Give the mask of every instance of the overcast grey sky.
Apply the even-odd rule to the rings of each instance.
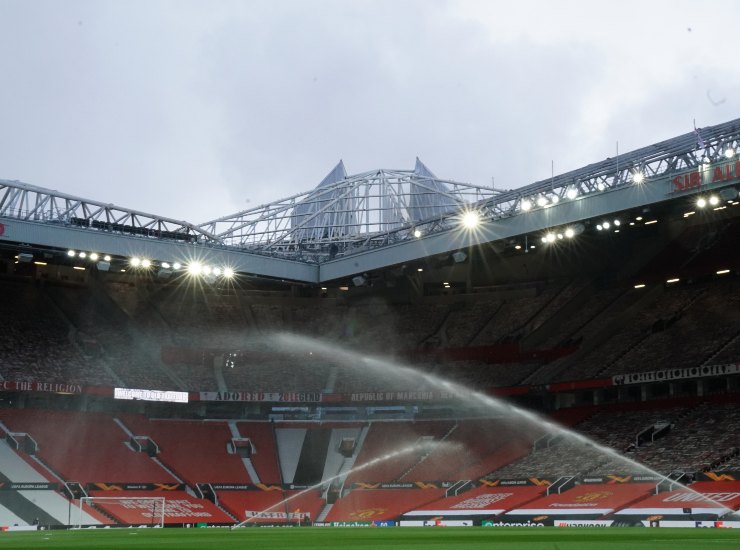
[[[313,188],[341,157],[351,174],[377,168],[412,168],[417,154],[439,177],[489,185],[493,176],[497,188],[516,188],[549,176],[553,160],[556,174],[613,156],[617,139],[623,152],[690,131],[694,120],[701,127],[740,117],[740,71],[735,57],[740,49],[740,3],[735,0],[549,1],[404,0],[286,1],[81,1],[0,0],[0,176],[196,223]]]

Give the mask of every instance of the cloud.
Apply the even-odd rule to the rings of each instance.
[[[738,34],[716,31],[718,12],[729,20],[740,15],[737,3],[719,0],[700,10],[692,2],[623,2],[616,4],[573,2],[386,1],[180,2],[9,2],[0,3],[0,121],[0,176],[180,219],[203,221],[310,189],[342,158],[351,173],[382,167],[410,169],[417,154],[441,177],[483,184],[512,189],[549,176],[552,160],[558,173],[612,156],[618,139],[622,152],[690,131],[695,117],[700,127],[735,118],[740,75],[726,70],[725,53],[737,52]],[[706,93],[727,101],[715,106]]]

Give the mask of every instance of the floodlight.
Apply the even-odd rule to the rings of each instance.
[[[175,262],[173,265],[173,269],[177,270],[181,269],[182,265],[178,262]]]
[[[543,207],[548,204],[548,201],[546,197],[542,196],[541,196],[537,198],[536,202],[538,206]]]
[[[548,233],[546,237],[547,238],[547,242],[551,242],[550,243],[555,241],[556,237],[554,233]]]
[[[462,222],[466,228],[471,229],[477,226],[479,222],[479,216],[477,212],[473,211],[468,211],[463,215]]]
[[[79,257],[84,259],[84,258],[88,257],[87,256],[86,252],[83,251],[78,254]]]
[[[110,262],[111,260],[111,256],[109,255],[105,255],[103,259],[105,260],[103,261]]]
[[[646,285],[642,283],[639,283],[634,285],[634,288],[637,289],[645,288]]]
[[[638,184],[642,183],[643,182],[645,178],[644,174],[640,171],[637,171],[633,173],[633,181]]]
[[[599,191],[604,191],[606,188],[605,184],[601,182],[600,181],[597,185],[598,192]]]
[[[735,153],[734,149],[732,147],[728,147],[725,151],[725,157],[729,159],[733,157]]]
[[[188,272],[192,275],[196,275],[200,274],[202,270],[202,265],[198,262],[193,262],[188,265]]]
[[[547,236],[543,236],[541,239],[542,244],[547,243]]]
[[[93,261],[97,261],[99,257],[99,255],[98,254],[93,252],[93,253],[90,254],[90,259]]]
[[[232,278],[234,275],[234,270],[231,268],[228,267],[224,268],[223,274],[225,278]]]
[[[601,224],[597,224],[596,228],[600,231],[603,230],[603,226]]]
[[[130,264],[135,267],[136,267],[140,266],[142,262],[140,258],[136,257],[132,257],[130,261]]]
[[[213,270],[213,274],[217,276],[221,276],[222,272],[221,268],[217,267],[214,267]]]
[[[609,229],[611,225],[610,226],[610,222],[606,221],[605,221],[603,222],[602,223],[602,227],[605,229]]]
[[[622,225],[621,224],[620,220],[616,219],[613,222],[614,225],[618,227],[618,226]]]
[[[557,204],[559,201],[559,196],[557,195],[553,195],[550,200],[551,200],[552,204]]]
[[[147,268],[149,268],[151,265],[151,261],[147,259],[143,259],[141,263],[142,267]]]
[[[73,250],[68,250],[67,255],[70,257],[74,257],[76,254],[77,253]]]
[[[719,204],[719,198],[715,195],[711,195],[708,201],[710,205],[715,206],[718,204]]]
[[[212,273],[212,269],[211,267],[206,265],[202,267],[202,271],[204,275],[209,275]]]
[[[521,210],[524,211],[528,211],[531,209],[532,205],[531,201],[527,200],[523,200],[521,203]]]
[[[576,198],[578,196],[578,192],[576,188],[572,187],[571,187],[567,189],[566,193],[566,197],[571,200]]]
[[[567,228],[564,233],[566,238],[572,238],[575,236],[575,232],[573,228]]]
[[[171,267],[171,265],[167,262],[162,262],[161,267],[165,269],[170,269]]]
[[[418,229],[415,229],[413,233],[413,234],[415,238],[419,238],[422,236],[422,232]]]

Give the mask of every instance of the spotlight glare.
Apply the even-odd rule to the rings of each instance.
[[[622,225],[621,224],[620,220],[616,219],[613,222],[614,225],[618,227],[618,226]]]
[[[543,236],[541,239],[541,241],[543,244],[548,242],[546,241],[548,241],[547,236]]]
[[[196,275],[200,274],[202,270],[202,265],[198,262],[192,262],[187,266],[188,272],[192,275]]]
[[[232,268],[226,267],[223,272],[224,276],[225,277],[230,279],[231,278],[234,276],[234,271]]]
[[[217,276],[219,276],[223,273],[222,272],[221,268],[217,267],[214,267],[213,270],[213,274]]]
[[[541,197],[538,197],[536,202],[538,206],[543,207],[548,204],[548,199],[543,196],[539,196]]]
[[[578,192],[576,188],[570,187],[566,192],[566,197],[571,200],[576,198],[578,196]]]
[[[728,147],[725,151],[725,157],[729,159],[733,157],[735,153],[734,149],[732,147]]]
[[[173,268],[176,270],[177,270],[181,269],[182,265],[178,262],[176,262],[173,264]]]
[[[711,197],[710,195],[709,201],[708,201],[710,205],[715,206],[718,204],[719,204],[719,199],[716,195],[712,195]]]
[[[517,244],[514,248],[517,250],[520,250],[522,248],[521,245]]]
[[[598,191],[604,191],[606,188],[605,184],[601,182],[597,184],[597,187]]]
[[[550,200],[551,200],[552,204],[557,204],[559,201],[560,200],[558,195],[553,195]]]
[[[473,211],[468,211],[463,215],[462,222],[465,227],[469,229],[475,228],[479,222],[479,216],[477,212]]]
[[[93,261],[97,261],[99,257],[99,255],[98,254],[93,252],[93,253],[90,254],[90,259]]]
[[[136,267],[140,266],[142,262],[140,258],[136,257],[132,257],[130,261],[130,264],[135,267]]]
[[[141,262],[142,267],[147,268],[149,268],[151,265],[151,261],[147,259],[143,259]]]
[[[571,228],[567,228],[564,233],[566,238],[573,238],[575,235],[575,231]]]
[[[87,257],[87,256],[86,252],[82,251],[83,252],[80,252],[78,256],[83,259]]]
[[[75,251],[70,249],[71,250],[68,250],[67,254],[69,257],[73,257],[77,254],[76,253]]]
[[[161,267],[165,269],[170,269],[171,267],[171,265],[167,262],[162,262]]]
[[[110,262],[111,260],[111,256],[109,255],[105,255],[103,259],[105,260],[103,261]]]
[[[528,211],[531,209],[532,205],[531,201],[527,200],[523,200],[521,203],[521,210],[524,211]]]
[[[636,171],[633,175],[633,181],[638,184],[642,183],[644,180],[644,174],[640,171]]]
[[[597,228],[598,232],[599,231],[603,230],[603,226],[601,224],[597,224],[596,228]]]
[[[413,234],[415,238],[420,238],[422,236],[422,232],[418,229],[416,229]]]
[[[548,243],[549,241],[550,243],[555,241],[556,237],[554,233],[548,233],[546,237]]]
[[[608,221],[604,221],[602,224],[602,227],[605,229],[609,229],[610,227],[610,223]]]
[[[203,266],[202,271],[204,275],[210,275],[212,272],[212,268],[209,266]]]

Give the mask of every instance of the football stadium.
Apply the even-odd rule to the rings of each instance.
[[[16,181],[0,180],[0,520],[3,547],[122,547],[246,545],[261,548],[397,548],[422,545],[449,548],[588,548],[598,544],[638,548],[737,547],[740,513],[740,119],[698,129],[506,192],[441,177],[419,158],[404,168],[350,173],[342,161],[301,194],[204,222],[186,222]]]

